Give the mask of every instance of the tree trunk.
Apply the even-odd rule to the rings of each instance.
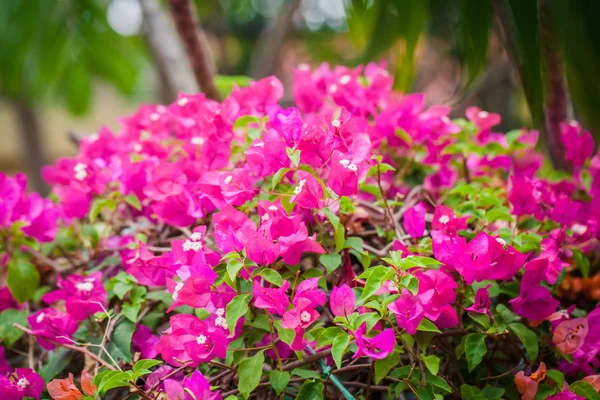
[[[206,36],[204,32],[200,27],[197,21],[195,8],[191,0],[169,0],[170,9],[179,35],[184,44],[191,66],[197,82],[201,89],[209,99],[220,100],[220,95],[214,83],[215,68]]]
[[[145,28],[144,37],[151,51],[157,73],[159,78],[161,101],[166,104],[175,100],[179,92],[196,93],[199,89],[189,63],[186,59],[183,49],[174,30],[161,10],[159,0],[139,0],[143,11]]]
[[[15,100],[13,104],[21,130],[21,136],[23,145],[23,160],[25,160],[24,168],[28,176],[30,188],[37,191],[44,196],[50,191],[48,186],[41,176],[41,168],[46,162],[41,139],[42,134],[38,117],[34,109],[28,104],[23,101]]]
[[[569,171],[571,167],[565,158],[565,151],[561,141],[560,124],[568,120],[569,100],[565,80],[564,67],[559,50],[558,40],[550,9],[548,0],[537,0],[541,48],[542,52],[542,64],[544,69],[545,83],[544,112],[544,127],[542,133],[546,141],[552,163],[555,169]]]

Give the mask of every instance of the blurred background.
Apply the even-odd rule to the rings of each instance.
[[[216,70],[216,88],[224,94],[234,81],[241,83],[275,74],[286,86],[286,103],[290,103],[292,69],[303,62],[315,67],[323,62],[355,66],[371,61],[386,61],[395,78],[398,91],[426,93],[427,103],[452,105],[454,116],[463,116],[465,107],[474,105],[503,115],[501,130],[527,127],[552,129],[545,117],[579,118],[589,130],[600,132],[600,114],[595,111],[600,102],[600,24],[595,23],[600,11],[599,0],[194,0],[195,14]],[[0,9],[0,170],[11,174],[22,169],[29,175],[31,189],[45,190],[37,172],[40,166],[54,161],[59,156],[76,154],[75,137],[97,131],[103,124],[116,130],[119,117],[133,112],[142,103],[170,103],[178,90],[198,88],[177,32],[167,0],[1,0]]]

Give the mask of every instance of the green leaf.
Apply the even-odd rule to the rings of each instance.
[[[76,115],[82,115],[88,112],[90,108],[92,96],[92,85],[90,75],[84,64],[79,63],[73,63],[69,71],[69,79],[66,80],[66,100],[69,111]]]
[[[563,373],[557,370],[547,370],[546,372],[546,376],[550,379],[556,383],[556,387],[561,388],[562,388],[565,381],[565,378]]]
[[[233,334],[236,325],[238,321],[248,310],[248,304],[250,300],[251,294],[244,294],[238,295],[226,306],[226,319],[227,325],[230,330],[231,334]]]
[[[48,358],[39,371],[38,371],[46,383],[50,381],[60,374],[67,366],[71,362],[71,358],[69,354],[69,350],[65,348],[61,347],[57,347],[56,349],[48,352]]]
[[[132,322],[136,323],[137,317],[141,308],[141,303],[132,304],[130,303],[127,303],[123,304],[122,312],[125,317]]]
[[[244,265],[244,262],[239,259],[230,259],[227,263],[226,269],[228,275],[232,282],[235,282],[237,275]]]
[[[27,312],[23,310],[18,310],[13,308],[9,308],[0,313],[0,340],[4,346],[10,347],[23,336],[24,332],[12,326],[14,322],[22,326],[28,326],[27,317]]]
[[[300,161],[301,151],[297,149],[287,148],[286,149],[286,153],[291,162],[294,167],[298,167]]]
[[[426,368],[434,375],[437,375],[439,368],[440,360],[437,356],[433,355],[429,355],[421,358],[424,363]]]
[[[286,371],[273,370],[270,374],[269,379],[270,382],[277,395],[281,394],[281,393],[286,387],[290,380],[290,373]]]
[[[468,364],[468,369],[470,373],[474,368],[481,363],[484,355],[486,354],[487,350],[485,342],[485,336],[477,333],[473,333],[466,336],[464,348]]]
[[[441,264],[440,262],[432,258],[419,256],[412,256],[399,260],[396,265],[403,270],[416,267],[428,268],[432,268],[437,269]]]
[[[271,190],[274,190],[279,183],[283,177],[289,170],[288,168],[280,168],[273,176],[271,180]]]
[[[394,351],[386,357],[382,359],[376,360],[374,364],[375,376],[375,383],[379,383],[381,380],[387,376],[388,372],[400,362],[400,356],[398,352]]]
[[[468,312],[469,317],[485,328],[489,328],[490,326],[489,316],[487,314],[483,313],[472,312]]]
[[[108,209],[112,211],[116,210],[116,204],[113,199],[103,198],[98,198],[94,200],[90,209],[89,218],[90,222],[94,222],[100,214],[103,209]]]
[[[429,320],[425,318],[423,318],[417,328],[418,331],[441,333],[441,331]]]
[[[321,379],[321,376],[317,371],[304,369],[302,368],[296,368],[291,371],[291,375],[296,375],[305,379]]]
[[[331,344],[336,337],[345,333],[341,328],[333,326],[335,327],[329,327],[321,331],[317,339],[317,347],[320,348],[325,346]]]
[[[331,273],[337,269],[341,264],[341,256],[337,253],[330,253],[328,254],[324,254],[319,257],[320,261],[326,269],[327,273]]]
[[[128,204],[134,208],[139,211],[141,211],[142,207],[139,199],[136,194],[131,194],[127,196],[124,199],[126,202]]]
[[[22,303],[33,298],[40,282],[40,276],[35,266],[26,258],[17,256],[12,258],[8,263],[7,285],[12,295],[18,303]]]
[[[483,389],[482,388],[481,395],[488,399],[501,399],[505,392],[505,389],[493,386],[488,384]]]
[[[306,380],[300,388],[300,389],[296,398],[298,400],[323,400],[324,385],[322,381]]]
[[[407,274],[402,276],[399,283],[401,287],[403,287],[409,290],[412,294],[416,296],[418,293],[419,286],[419,282],[417,278],[413,275],[409,274]]]
[[[131,378],[127,372],[119,371],[111,371],[105,375],[104,375],[98,386],[98,393],[106,393],[108,390],[119,387],[125,387],[130,386],[128,382]]]
[[[118,281],[120,282],[116,282],[113,288],[113,291],[117,297],[122,301],[126,294],[130,292],[133,288],[134,287],[134,283],[128,282],[122,282]]]
[[[108,353],[116,360],[121,359],[128,362],[132,362],[131,350],[132,337],[136,327],[134,323],[128,320],[123,320],[117,324],[112,335],[111,339],[108,344],[107,349]]]
[[[342,360],[349,343],[350,337],[347,333],[342,333],[335,337],[332,343],[332,356],[337,367],[341,369]]]
[[[235,84],[238,87],[246,87],[250,85],[251,79],[250,77],[241,75],[216,75],[214,78],[214,82],[217,89],[222,98],[227,98],[233,90]]]
[[[537,359],[539,350],[538,339],[535,333],[528,328],[524,325],[520,323],[512,323],[508,325],[508,329],[517,335],[525,347],[530,359],[530,364],[534,364]]]
[[[253,356],[245,358],[240,362],[238,369],[239,379],[238,388],[243,397],[247,399],[252,391],[258,386],[263,371],[264,357],[264,350],[261,350]]]
[[[136,362],[133,367],[133,371],[136,372],[143,370],[148,370],[153,367],[162,363],[163,362],[159,360],[147,359],[143,359]]]
[[[282,286],[282,278],[280,274],[276,271],[272,269],[268,268],[263,268],[258,275],[262,276],[265,280],[278,286]]]
[[[493,26],[493,18],[494,14],[492,5],[490,1],[470,0],[463,0],[459,2],[460,6],[460,15],[459,19],[461,22],[458,26],[459,37],[462,45],[461,49],[464,53],[464,60],[468,74],[467,81],[465,86],[469,86],[477,77],[484,67],[486,62],[488,50],[491,27]]]
[[[577,249],[572,249],[573,255],[573,257],[576,262],[576,264],[581,272],[584,278],[587,278],[589,274],[590,270],[590,263],[589,259],[585,256],[581,250]]]
[[[363,292],[360,298],[361,303],[368,298],[377,292],[382,286],[383,282],[390,279],[394,276],[394,272],[393,268],[388,267],[384,266],[377,266],[372,268],[372,271],[368,277],[365,284]]]
[[[587,382],[583,381],[576,381],[570,385],[572,391],[576,394],[584,397],[588,400],[600,400],[600,394],[596,391],[592,385]]]

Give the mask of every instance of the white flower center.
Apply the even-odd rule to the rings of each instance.
[[[218,308],[215,313],[216,313],[217,316],[222,317],[225,313],[225,309],[223,308]]]
[[[398,287],[396,283],[392,281],[389,281],[387,285],[389,291],[398,291]]]
[[[584,234],[587,230],[587,226],[579,224],[578,225],[577,223],[572,225],[571,230],[575,233],[580,235]]]
[[[303,311],[300,316],[301,321],[306,323],[307,321],[308,323],[311,319],[311,315],[307,311]]]
[[[93,283],[89,282],[81,282],[76,284],[76,287],[78,291],[87,292],[91,291],[94,287]]]
[[[219,317],[215,319],[215,325],[223,328],[227,328],[227,324],[226,319],[222,317]]]
[[[202,345],[206,343],[208,338],[205,335],[201,334],[196,338],[197,343],[200,345]]]
[[[329,88],[329,92],[331,93],[335,93],[337,90],[338,86],[336,84],[332,84]]]
[[[344,85],[348,83],[351,79],[351,76],[349,75],[345,75],[341,77],[339,81],[340,83],[340,84]]]
[[[347,159],[343,159],[339,161],[339,164],[343,166],[345,168],[351,171],[356,173],[358,169],[356,165],[355,164],[350,162],[351,161]]]
[[[442,122],[447,123],[445,124],[451,123],[451,120],[446,116],[442,116],[441,118]]]
[[[450,221],[450,220],[449,216],[445,215],[442,215],[439,219],[439,221],[440,223],[445,225],[446,224]]]
[[[303,188],[303,187],[306,183],[306,179],[303,179],[299,181],[297,186],[295,187],[294,192],[295,195],[299,195],[302,192]]]
[[[190,237],[189,239],[193,241],[198,241],[202,240],[202,234],[199,232],[194,232]]]
[[[277,206],[273,205],[271,205],[268,209],[271,211],[278,211],[278,210]]]
[[[22,389],[24,389],[29,385],[29,381],[25,378],[20,378],[17,383],[17,386]]]
[[[232,175],[227,176],[224,180],[225,184],[230,184],[233,178]]]
[[[262,218],[261,216],[261,221],[264,222],[268,221],[270,218],[268,214],[263,214]]]
[[[184,97],[182,98],[180,98],[177,102],[178,105],[182,107],[186,105],[188,103],[188,99]]]
[[[160,117],[161,116],[157,113],[152,113],[150,116],[150,120],[153,121],[158,121],[158,120]]]
[[[140,152],[142,149],[142,145],[138,143],[137,143],[133,146],[133,150],[137,152]]]
[[[197,145],[202,145],[205,141],[205,139],[201,137],[192,137],[190,141],[192,144]]]
[[[87,165],[83,163],[78,163],[74,166],[75,178],[76,180],[82,181],[88,176],[87,169]]]
[[[487,118],[489,115],[490,114],[486,111],[481,111],[478,113],[478,117],[481,118]]]
[[[190,240],[186,240],[182,246],[184,251],[188,251],[192,250],[196,252],[197,252],[202,248],[202,244],[203,243]]]
[[[45,314],[44,313],[40,313],[36,318],[36,322],[39,323],[40,323],[44,320],[45,316]]]
[[[338,119],[336,119],[332,121],[332,126],[336,128],[339,128],[341,125],[341,121]]]
[[[501,244],[503,247],[507,245],[506,241],[503,239],[499,237],[495,239],[497,243]]]
[[[176,301],[178,297],[178,292],[183,288],[184,284],[183,282],[178,282],[176,286],[172,295],[173,300]]]

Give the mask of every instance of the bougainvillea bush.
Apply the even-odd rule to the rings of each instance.
[[[109,399],[403,399],[600,399],[600,314],[597,272],[600,231],[600,156],[593,157],[592,136],[573,121],[562,124],[562,141],[572,172],[554,172],[537,149],[538,132],[523,130],[495,133],[501,116],[470,107],[465,118],[450,120],[448,106],[427,106],[422,94],[403,95],[392,91],[392,79],[383,67],[373,64],[357,69],[300,66],[295,72],[294,107],[282,107],[283,86],[273,76],[235,90],[220,104],[202,96],[181,94],[175,104],[142,106],[136,114],[123,118],[118,133],[105,128],[81,141],[78,155],[45,168],[42,174],[54,189],[49,200],[27,191],[25,177],[0,175],[0,214],[4,286],[0,293],[0,390],[2,398]]]

